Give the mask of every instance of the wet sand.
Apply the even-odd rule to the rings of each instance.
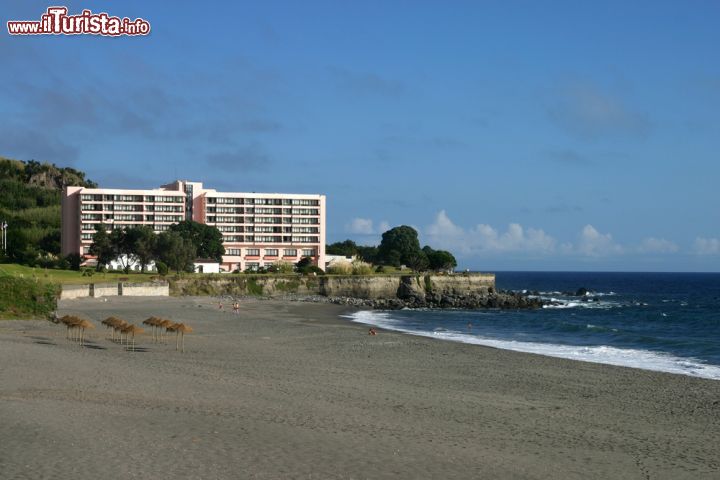
[[[379,331],[378,336],[367,336],[367,327],[338,319],[339,306],[252,300],[243,302],[240,315],[220,311],[210,298],[115,298],[62,301],[60,313],[76,313],[92,319],[96,325],[85,348],[65,339],[65,328],[45,321],[0,321],[0,479],[107,479],[120,478],[177,479],[292,478],[323,479],[439,478],[720,479],[720,382],[663,373],[584,363]],[[190,323],[196,331],[186,337],[186,353],[175,352],[174,337],[165,345],[153,344],[148,333],[138,338],[138,352],[128,352],[108,339],[99,321],[112,314],[138,323],[152,314]]]

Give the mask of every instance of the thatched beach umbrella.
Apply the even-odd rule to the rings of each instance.
[[[80,345],[82,346],[84,343],[84,333],[86,329],[91,329],[95,328],[93,324],[89,321],[85,319],[82,319],[77,325],[77,327],[80,331]]]
[[[128,335],[132,335],[132,351],[135,351],[135,335],[138,334],[138,335],[144,332],[144,329],[135,325],[131,324],[123,328],[122,332],[126,334],[126,339]],[[129,343],[129,339],[126,342],[127,345]]]
[[[179,334],[181,338],[181,350],[184,354],[184,335],[187,333],[192,333],[193,329],[189,326],[182,323],[174,325],[176,333],[176,350],[178,349],[177,342],[177,335]]]
[[[164,328],[166,330],[166,334],[169,330],[168,327],[173,325],[173,321],[166,319],[161,319],[159,323],[158,322],[158,326],[162,329]],[[162,344],[163,342],[163,334],[161,329],[160,333],[160,338]]]
[[[126,321],[119,319],[117,319],[112,323],[114,331],[119,334],[119,338],[121,345],[123,342],[123,337],[122,339],[123,329],[129,325]]]
[[[158,327],[162,321],[162,319],[158,317],[152,316],[142,322],[144,325],[148,325],[152,327],[152,332],[153,342],[157,342],[158,341],[157,337]]]
[[[114,325],[119,321],[123,321],[115,316],[111,316],[100,322],[102,323],[101,324],[105,325],[107,330],[109,330],[111,334],[111,340],[114,339]]]
[[[66,338],[71,340],[71,330],[77,327],[77,325],[83,320],[77,316],[71,315],[65,315],[58,320],[66,326],[67,330]]]

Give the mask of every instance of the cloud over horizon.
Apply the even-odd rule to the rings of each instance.
[[[716,238],[697,237],[694,242],[693,247],[694,252],[699,255],[716,255],[720,254],[720,239]]]
[[[423,228],[417,229],[422,244],[429,244],[435,248],[447,249],[463,257],[485,257],[509,254],[532,257],[602,258],[635,255],[645,256],[678,254],[684,252],[675,242],[662,238],[646,237],[636,244],[621,244],[615,240],[611,233],[600,231],[589,223],[582,227],[574,240],[562,242],[542,229],[524,226],[518,223],[509,223],[504,230],[482,222],[467,229],[453,222],[445,210],[439,210],[432,223]],[[373,219],[357,217],[345,226],[346,233],[364,236],[381,234],[391,227],[387,221],[380,222],[376,228]],[[700,254],[720,254],[720,239],[698,237],[691,251]]]
[[[364,218],[354,218],[345,227],[345,231],[348,233],[360,235],[375,235],[383,233],[391,228],[387,221],[382,221],[378,223],[377,228],[375,228],[373,220]]]

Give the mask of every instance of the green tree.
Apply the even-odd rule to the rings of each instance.
[[[399,226],[387,231],[383,233],[381,242],[378,248],[378,258],[381,263],[398,266],[401,263],[408,264],[412,261],[416,261],[420,255],[421,250],[418,238],[418,233],[414,228],[407,226]]]
[[[133,247],[133,252],[141,267],[141,271],[145,272],[147,266],[155,257],[157,237],[152,228],[148,226],[139,226],[133,228],[133,232],[131,235],[131,239]]]
[[[427,256],[429,263],[429,269],[437,271],[451,271],[457,266],[457,262],[454,256],[450,252],[443,250],[434,250],[428,246],[424,246],[423,250]]]
[[[107,264],[109,262],[118,256],[108,234],[103,225],[97,224],[95,228],[95,232],[93,236],[93,241],[89,249],[89,254],[96,256],[97,260],[96,270],[101,271]]]
[[[364,261],[370,263],[378,263],[378,246],[357,246],[357,255]]]
[[[51,230],[40,240],[39,245],[40,249],[48,253],[55,255],[59,255],[61,248],[61,235],[60,230],[55,230]]]
[[[177,232],[184,238],[190,241],[195,248],[197,256],[201,258],[213,259],[221,263],[225,250],[222,243],[223,239],[222,234],[216,227],[199,223],[194,221],[186,220],[170,226],[170,231]]]
[[[134,233],[132,229],[128,227],[113,229],[109,235],[110,243],[115,253],[115,259],[117,259],[121,265],[124,272],[129,273],[130,267],[134,260],[134,250],[133,239]]]
[[[77,253],[72,253],[64,257],[70,269],[78,271],[80,270],[80,266],[83,260],[83,257]]]
[[[170,268],[175,270],[178,274],[181,271],[193,271],[193,261],[196,257],[197,253],[196,249],[192,242],[184,237],[179,232],[171,231],[166,231],[158,235],[156,245],[156,256]]]
[[[415,272],[419,272],[427,270],[429,263],[428,257],[423,250],[419,250],[412,253],[407,254],[405,258],[405,264],[409,267]]]
[[[307,256],[302,258],[297,262],[296,267],[297,271],[301,272],[314,264],[311,257]]]
[[[336,242],[332,244],[326,246],[326,253],[332,255],[354,256],[358,254],[358,247],[354,241],[348,239],[342,242]]]

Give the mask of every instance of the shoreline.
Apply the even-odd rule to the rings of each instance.
[[[407,328],[394,328],[383,324],[382,318],[364,320],[356,314],[360,312],[374,313],[393,315],[394,311],[383,311],[368,309],[354,311],[349,315],[345,315],[351,322],[366,325],[370,325],[388,331],[441,341],[445,341],[489,348],[561,359],[577,362],[582,362],[673,374],[716,381],[720,381],[720,366],[703,362],[694,358],[679,357],[663,352],[656,352],[649,350],[624,348],[607,345],[576,345],[540,342],[528,342],[480,337],[465,333],[456,332],[446,333],[439,337],[435,331],[414,330]],[[626,357],[631,351],[633,357]],[[612,356],[619,354],[619,359]],[[471,312],[472,310],[457,310]]]
[[[717,433],[720,428],[720,384],[716,381],[674,374],[582,362],[421,337],[381,329],[377,336],[368,336],[366,326],[337,317],[356,310],[343,306],[269,300],[243,300],[239,316],[219,309],[209,298],[125,298],[62,301],[60,312],[91,317],[96,326],[85,349],[64,339],[65,329],[45,321],[0,321],[0,425],[0,441],[6,446],[0,454],[0,469],[10,477],[143,478],[478,478],[715,478],[720,472]],[[191,324],[196,331],[186,337],[186,354],[175,353],[173,345],[153,345],[145,334],[134,354],[105,339],[99,321],[112,313],[135,322],[156,313]]]

